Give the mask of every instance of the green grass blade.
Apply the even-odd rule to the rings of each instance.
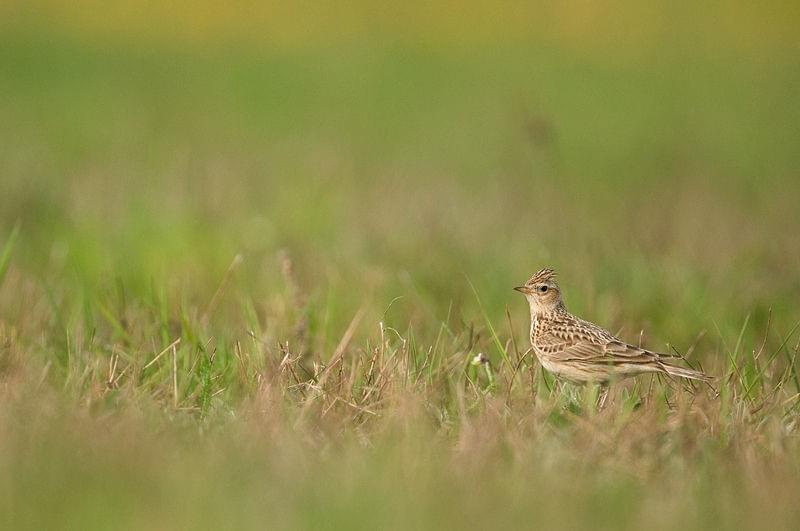
[[[468,277],[467,280],[474,294],[480,310],[489,329],[496,347],[497,348],[506,364],[513,367],[509,358],[508,354],[502,344],[493,326],[485,309],[482,304],[481,300],[475,287],[471,280]]]
[[[11,256],[20,232],[20,224],[18,221],[13,228],[6,242],[3,246],[2,251],[0,254],[0,287],[2,285],[10,265]]]
[[[100,313],[111,327],[123,338],[125,342],[130,343],[132,342],[132,338],[125,329],[121,322],[116,318],[108,307],[99,301],[96,301],[96,305]]]

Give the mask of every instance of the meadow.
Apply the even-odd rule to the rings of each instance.
[[[434,528],[754,528],[795,529],[800,525],[800,306],[800,62],[796,37],[800,12],[790,3],[760,9],[737,3],[685,10],[668,3],[500,7],[482,2],[387,5],[353,1],[345,6],[176,2],[161,7],[123,1],[113,8],[82,0],[67,8],[49,0],[0,6],[0,529]],[[514,288],[545,265],[558,270],[568,309],[654,351],[676,351],[715,377],[712,388],[645,376],[615,385],[603,409],[595,407],[597,389],[561,384],[543,372],[528,348],[528,307]]]

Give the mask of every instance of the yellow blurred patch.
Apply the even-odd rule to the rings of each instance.
[[[597,52],[634,57],[671,46],[687,46],[702,50],[727,50],[733,52],[766,53],[776,49],[797,49],[796,27],[800,27],[800,9],[795,2],[767,9],[748,2],[722,3],[707,7],[681,7],[672,2],[638,2],[633,0],[558,2],[493,2],[477,0],[425,2],[421,1],[397,2],[354,1],[348,2],[262,2],[246,1],[214,2],[207,0],[161,2],[78,0],[72,2],[40,0],[11,2],[0,8],[0,27],[25,22],[91,40],[113,39],[131,43],[142,42],[174,43],[183,46],[207,46],[234,41],[260,47],[306,48],[368,41],[374,45],[399,43],[437,46],[530,43],[550,44],[589,54]]]

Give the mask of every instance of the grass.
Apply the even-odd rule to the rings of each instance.
[[[262,36],[244,15],[182,17],[163,11],[154,30],[131,14],[105,20],[45,3],[14,11],[17,24],[0,26],[0,411],[0,528],[439,528],[444,527],[663,528],[796,528],[800,519],[794,494],[800,486],[800,368],[798,174],[797,62],[788,6],[782,16],[746,10],[654,13],[631,5],[626,16],[649,31],[608,32],[581,26],[582,10],[553,14],[569,18],[531,35],[517,18],[461,15],[470,33],[434,10],[420,20],[403,13],[386,20],[362,5],[325,14],[345,29],[335,33],[321,22],[306,40],[290,9]],[[714,390],[646,376],[615,386],[603,410],[594,408],[595,389],[562,385],[543,373],[527,348],[527,307],[512,288],[543,265],[558,269],[569,309],[653,350],[675,350],[717,377]],[[597,27],[609,29],[612,18],[596,12]]]

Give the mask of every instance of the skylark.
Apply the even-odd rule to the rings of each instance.
[[[577,317],[568,312],[564,304],[561,290],[555,279],[555,270],[543,269],[533,275],[525,284],[514,289],[524,294],[529,302],[531,317],[530,340],[535,354],[543,367],[560,378],[576,382],[596,382],[602,384],[643,373],[662,373],[678,377],[706,382],[711,379],[701,372],[676,366],[666,360],[677,357],[655,352],[631,345],[617,338],[605,329]]]

